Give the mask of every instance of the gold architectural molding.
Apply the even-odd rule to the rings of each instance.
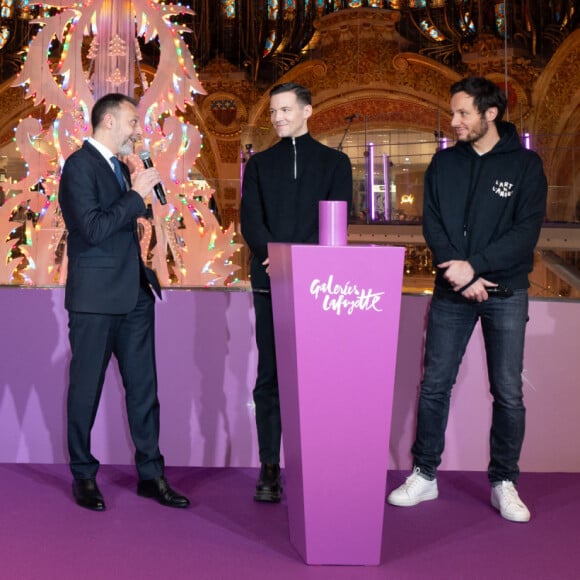
[[[560,125],[566,124],[567,115],[561,115],[562,111],[576,106],[580,95],[580,28],[568,36],[541,73],[534,87],[533,94],[533,100],[536,105],[534,127],[536,131],[547,133],[557,131]]]
[[[580,120],[575,112],[580,105],[580,30],[574,30],[565,40],[541,73],[533,89],[533,102],[535,107],[532,127],[532,131],[541,136],[540,144],[549,179],[557,176],[554,166],[561,164],[562,160],[556,158],[566,154],[562,151],[556,151],[557,143],[562,141],[562,133],[576,133],[580,131]]]
[[[14,78],[0,85],[0,147],[2,147],[14,139],[14,128],[17,126],[20,119],[30,115],[38,109],[39,115],[42,107],[35,108],[33,102],[32,98],[25,98],[25,90],[21,87],[12,87],[11,84],[14,80]]]
[[[362,130],[363,119],[376,126],[414,129],[423,131],[438,130],[450,135],[448,103],[450,85],[461,77],[459,73],[431,58],[408,51],[408,42],[397,33],[396,26],[401,14],[390,10],[359,9],[334,12],[315,21],[316,39],[308,59],[289,70],[278,82],[296,81],[309,87],[313,91],[314,111],[310,126],[314,135],[340,134],[344,129],[345,119],[356,113],[360,116],[352,122],[352,130]],[[578,163],[570,158],[580,143],[580,30],[576,30],[565,39],[543,71],[522,55],[509,51],[507,78],[510,101],[510,118],[521,130],[529,131],[534,137],[533,145],[542,155],[550,183],[569,188],[578,182]],[[258,86],[250,81],[246,71],[239,70],[219,56],[198,72],[207,94],[196,97],[195,104],[184,111],[184,118],[198,127],[203,136],[203,148],[196,164],[198,170],[208,179],[231,188],[241,153],[249,143],[256,152],[265,149],[277,140],[269,119],[269,87]],[[0,85],[0,146],[10,142],[19,119],[32,114],[42,118],[40,108],[33,107],[33,99],[25,99],[23,88],[10,86],[12,79]],[[503,87],[506,73],[498,42],[483,41],[473,50],[477,57],[463,64],[478,67],[474,69]],[[229,190],[226,196],[218,186],[216,193],[218,206],[236,204],[238,197]]]

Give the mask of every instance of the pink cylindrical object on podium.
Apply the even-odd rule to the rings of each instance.
[[[347,201],[319,201],[319,245],[326,246],[343,246],[347,245]]]

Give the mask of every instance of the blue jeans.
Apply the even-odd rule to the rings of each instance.
[[[516,482],[519,472],[518,464],[525,432],[525,408],[523,404],[522,379],[523,357],[525,330],[528,317],[528,299],[527,290],[516,290],[510,298],[490,297],[487,301],[480,303],[465,300],[460,296],[436,289],[433,296],[429,312],[424,359],[424,374],[419,396],[416,437],[412,450],[415,465],[429,478],[435,477],[444,448],[451,393],[467,345],[478,318],[481,322],[485,346],[490,390],[493,397],[492,422],[490,436],[490,460],[488,468],[488,479],[493,483],[505,480]]]

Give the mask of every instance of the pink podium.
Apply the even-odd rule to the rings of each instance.
[[[285,492],[287,496],[291,542],[307,564],[380,565],[393,389],[394,385],[404,252],[404,248],[377,246],[329,246],[270,244],[269,251],[285,464]]]

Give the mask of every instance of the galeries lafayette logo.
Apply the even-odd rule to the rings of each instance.
[[[344,314],[351,315],[356,311],[371,311],[382,312],[379,304],[385,292],[374,292],[372,288],[364,289],[357,284],[349,281],[342,283],[335,282],[334,275],[331,274],[326,281],[315,279],[310,283],[310,293],[315,299],[321,301],[323,310],[327,311],[331,311],[338,315]]]

